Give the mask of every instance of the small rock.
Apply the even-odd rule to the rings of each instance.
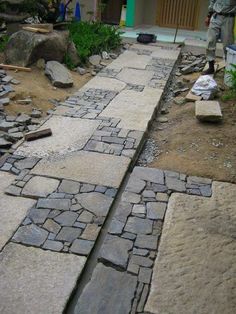
[[[31,117],[25,114],[21,114],[16,118],[16,122],[18,122],[22,124],[29,124],[31,121]]]
[[[110,58],[115,59],[118,57],[118,54],[114,53],[109,53]]]
[[[101,60],[101,56],[99,55],[93,55],[89,57],[89,62],[94,66],[98,66],[99,65]]]
[[[8,98],[4,98],[0,99],[0,105],[6,106],[7,105],[10,103],[10,99]]]
[[[73,80],[71,75],[69,71],[67,70],[65,66],[56,61],[50,61],[46,63],[45,73],[49,78],[51,80],[54,87],[65,88],[72,87],[73,85]]]
[[[42,58],[38,60],[36,64],[37,68],[41,69],[42,70],[46,69],[45,68],[46,63],[44,59],[42,59]]]
[[[85,75],[87,72],[87,70],[81,67],[77,67],[76,70],[80,75]]]
[[[178,97],[174,99],[174,103],[178,105],[184,105],[186,102],[186,98],[182,97]]]
[[[167,123],[169,121],[168,118],[164,117],[159,117],[157,120],[158,122],[163,123]]]
[[[12,144],[12,143],[8,141],[1,137],[0,140],[0,148],[10,148]]]
[[[110,58],[108,53],[105,51],[103,51],[102,54],[102,59],[107,60]]]
[[[30,116],[33,118],[40,118],[42,115],[41,111],[35,109],[31,112]]]

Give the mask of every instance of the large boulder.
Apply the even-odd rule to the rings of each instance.
[[[21,66],[28,66],[34,63],[39,59],[43,59],[46,61],[56,60],[54,61],[62,62],[67,51],[69,43],[69,33],[66,31],[54,31],[50,33],[46,34],[33,33],[33,32],[22,30],[11,36],[6,48],[5,52],[6,62],[10,64]]]
[[[45,68],[45,73],[49,78],[52,82],[53,86],[63,88],[73,87],[73,81],[72,77],[70,73],[65,66],[56,61],[48,61]]]

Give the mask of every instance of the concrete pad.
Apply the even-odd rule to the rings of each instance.
[[[150,81],[152,78],[154,74],[154,72],[145,70],[133,69],[128,68],[124,68],[117,76],[118,79],[122,81],[130,84],[139,85],[147,85]]]
[[[152,117],[155,109],[162,95],[162,90],[154,89],[146,87],[143,92],[138,92],[131,90],[127,90],[123,91],[113,99],[106,109],[102,112],[102,116],[112,117],[121,119],[121,121],[118,125],[119,128],[121,128],[133,130],[146,131],[148,124]]]
[[[39,130],[41,129],[50,128],[52,129],[52,136],[40,139],[30,142],[25,142],[16,150],[15,154],[16,154],[28,157],[35,156],[40,158],[44,157],[63,155],[69,152],[80,150],[83,148],[98,126],[99,122],[97,121],[57,116],[53,116],[42,125]]]
[[[236,185],[227,183],[217,182],[213,182],[213,195],[210,199],[197,196],[189,196],[185,194],[173,194],[170,199],[167,211],[157,259],[155,263],[154,271],[150,294],[145,308],[145,312],[158,314],[167,313],[180,313],[184,314],[197,313],[231,314],[236,312],[235,291],[236,282],[235,278],[236,270],[236,225],[235,227],[236,215],[235,207],[236,201]]]
[[[85,85],[84,84],[83,88],[79,90],[81,91],[93,88],[96,89],[109,90],[119,92],[125,88],[126,86],[126,84],[116,79],[104,77],[96,76]]]
[[[74,154],[69,155],[62,159],[49,161],[45,160],[41,160],[31,171],[32,174],[45,175],[52,177],[59,178],[68,179],[76,181],[99,185],[109,186],[113,187],[118,188],[128,168],[131,159],[125,157],[84,151],[73,153]]]
[[[149,51],[153,52],[157,51],[161,49],[159,46],[155,46],[148,44],[149,45],[139,44],[133,44],[131,48],[131,49],[135,49]]]
[[[27,182],[22,191],[22,195],[25,196],[31,197],[33,198],[46,197],[50,194],[54,192],[57,188],[60,182],[61,181],[49,178],[46,178],[38,176],[36,176],[32,178]]]
[[[19,197],[15,197],[9,196],[4,194],[4,190],[11,184],[14,179],[14,176],[8,173],[0,172],[0,251],[3,247],[12,236],[15,231],[20,224],[22,220],[26,217],[27,212],[35,203],[35,201],[28,199]]]
[[[196,101],[195,110],[195,114],[197,119],[201,121],[212,122],[217,122],[221,121],[223,117],[222,114],[220,105],[218,101]]]
[[[118,69],[116,70],[122,69],[126,67],[139,69],[143,69],[144,70],[151,60],[152,58],[149,56],[143,55],[139,55],[135,52],[131,51],[126,51],[122,54],[115,60],[109,65],[108,64],[107,69]]]
[[[177,60],[180,54],[180,49],[173,50],[169,49],[160,49],[158,50],[154,52],[153,52],[151,56],[154,58],[161,58],[166,59]]]
[[[86,259],[72,254],[68,254],[56,253],[12,243],[9,243],[5,248],[1,254],[0,275],[0,312],[3,314],[22,313],[32,313],[43,314],[47,313],[54,314],[62,313],[67,301],[71,294],[78,278],[84,266]]]

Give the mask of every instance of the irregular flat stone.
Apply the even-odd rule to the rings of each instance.
[[[113,201],[113,198],[107,196],[103,194],[96,192],[92,192],[90,193],[86,193],[78,194],[76,197],[78,202],[81,206],[89,211],[94,213],[97,216],[106,216]]]
[[[58,252],[62,250],[63,248],[63,244],[61,242],[57,241],[46,240],[46,241],[43,246],[44,249],[46,249],[54,251],[58,251]]]
[[[74,213],[76,212],[74,212],[68,211],[64,212],[58,216],[53,219],[60,224],[62,226],[72,226],[75,222],[78,217],[78,214]]]
[[[37,226],[33,224],[32,224],[25,226],[21,226],[16,232],[13,237],[13,240],[17,242],[29,245],[40,246],[44,243],[47,238],[48,234],[48,233],[46,230],[42,229]]]
[[[88,223],[92,222],[94,217],[92,213],[89,212],[84,210],[81,214],[77,220],[84,223]]]
[[[96,240],[101,229],[100,227],[95,224],[88,224],[83,232],[82,236],[80,237],[83,239],[94,241]]]
[[[107,117],[112,117],[117,118],[122,120],[118,125],[119,128],[141,131],[146,131],[146,130],[151,119],[154,111],[158,104],[162,94],[161,90],[145,87],[143,92],[139,92],[132,90],[126,90],[122,91],[115,97],[101,114],[102,116]]]
[[[181,49],[169,50],[171,49],[166,49],[162,48],[162,49],[157,50],[154,52],[153,52],[151,56],[154,58],[158,58],[162,59],[160,58],[166,59],[177,60],[180,54]]]
[[[117,208],[116,209],[115,213],[113,218],[114,218],[122,222],[126,223],[127,218],[130,214],[132,210],[132,204],[125,202],[120,202]]]
[[[96,121],[67,117],[57,116],[54,115],[45,123],[38,129],[39,131],[48,128],[52,129],[52,136],[39,139],[37,141],[25,142],[16,150],[15,154],[23,156],[34,156],[40,157],[56,156],[58,159],[58,155],[64,155],[70,152],[77,151],[83,148],[98,126],[100,122]]]
[[[62,180],[62,182],[59,187],[59,192],[61,192],[71,194],[75,194],[79,193],[80,187],[80,183],[78,182],[67,180]]]
[[[118,220],[114,218],[113,218],[109,227],[108,232],[111,234],[115,234],[119,235],[122,234],[122,233],[125,223]]]
[[[45,221],[50,211],[50,210],[45,208],[45,209],[32,208],[29,213],[28,217],[36,224],[43,224]]]
[[[39,163],[32,171],[33,174],[47,175],[53,177],[75,180],[76,181],[85,182],[98,185],[110,186],[113,187],[118,188],[128,168],[131,159],[124,157],[113,156],[106,154],[102,154],[90,152],[78,152],[66,157],[62,160],[46,161],[40,161]]]
[[[99,259],[103,261],[111,263],[118,267],[122,269],[126,269],[128,264],[129,255],[129,251],[131,250],[133,246],[133,242],[129,240],[115,236],[107,235],[101,248],[99,256]]]
[[[16,168],[20,170],[27,169],[31,169],[36,165],[39,160],[38,158],[34,157],[28,157],[30,158],[26,158],[18,161],[14,164]]]
[[[152,231],[152,223],[150,220],[138,218],[139,217],[129,217],[124,230],[128,232],[134,233],[137,234],[150,234]]]
[[[109,65],[108,64],[107,69],[114,69],[119,70],[125,68],[130,68],[141,69],[145,70],[146,66],[148,65],[151,60],[151,58],[150,56],[142,55],[137,55],[137,53],[130,51],[126,51],[122,54],[115,60]]]
[[[68,199],[39,199],[37,203],[37,208],[46,208],[62,210],[69,210],[71,205],[71,201]]]
[[[22,191],[22,195],[34,198],[45,197],[46,197],[50,194],[56,190],[59,184],[59,181],[54,179],[36,176],[32,178],[27,182]]]
[[[158,240],[158,236],[148,235],[142,235],[138,234],[135,241],[135,247],[146,249],[156,250],[157,248]]]
[[[70,249],[71,252],[74,253],[82,255],[89,255],[93,247],[94,243],[95,242],[81,239],[76,239],[73,243]]]
[[[43,225],[43,228],[47,230],[52,233],[56,234],[60,231],[61,227],[60,225],[53,220],[51,219],[47,219]]]
[[[168,177],[166,177],[166,184],[168,188],[168,189],[178,192],[185,192],[186,190],[186,183],[180,180],[174,178]]]
[[[134,298],[137,281],[136,277],[126,273],[117,271],[114,268],[106,267],[100,263],[96,266],[91,279],[83,291],[82,295],[81,295],[75,308],[75,314],[89,314],[93,313],[100,314],[122,314],[130,312],[133,298]]]
[[[28,211],[35,203],[35,201],[26,198],[18,197],[13,197],[9,196],[4,193],[5,188],[10,184],[11,184],[14,179],[14,175],[4,172],[0,172],[0,230],[0,251],[6,243],[10,239],[17,228],[21,223],[21,222],[26,216]]]
[[[59,233],[56,238],[56,240],[69,242],[73,242],[75,239],[79,237],[82,231],[81,229],[72,227],[63,227]]]
[[[65,66],[56,61],[50,61],[46,63],[45,72],[45,73],[49,78],[52,82],[53,86],[61,88],[65,88],[72,87],[73,85],[73,80],[71,75]]]
[[[134,204],[132,211],[132,213],[137,214],[146,214],[146,206],[141,204]]]
[[[135,167],[133,171],[133,175],[138,178],[142,180],[143,180],[159,184],[164,184],[164,172],[158,169],[141,167]]]
[[[119,74],[117,76],[118,79],[126,83],[136,85],[147,85],[150,81],[152,78],[154,74],[154,72],[145,70],[126,68],[123,68]]]
[[[196,101],[195,110],[195,114],[197,119],[204,122],[204,121],[209,122],[218,122],[222,121],[222,117],[223,118],[219,102],[217,101]]]
[[[132,192],[126,191],[124,191],[122,195],[122,201],[135,204],[139,203],[141,200],[141,196],[138,194]]]
[[[119,92],[125,88],[126,86],[126,84],[116,79],[104,77],[97,76],[92,79],[84,86],[83,86],[82,90],[87,89],[95,88],[96,89],[109,90]]]
[[[6,149],[11,147],[12,146],[12,142],[8,141],[1,137],[0,138],[0,148],[5,148]]]
[[[131,175],[127,184],[126,189],[126,190],[134,193],[138,193],[138,194],[142,192],[142,191],[145,187],[146,186],[146,182],[131,174]]]
[[[0,124],[0,130],[6,132],[10,129],[16,127],[17,125],[17,123],[13,122],[1,121]]]
[[[163,220],[165,215],[166,207],[167,207],[165,203],[157,202],[148,202],[147,205],[147,218],[156,220],[158,219]]]
[[[229,314],[235,312],[236,308],[234,290],[235,285],[236,261],[236,243],[235,238],[236,234],[235,221],[236,186],[233,184],[218,182],[213,182],[213,194],[211,198],[205,198],[197,196],[189,196],[185,194],[173,194],[170,198],[160,243],[158,256],[156,260],[151,288],[147,303],[145,307],[145,312],[156,313],[187,313],[191,308],[191,312],[204,313],[225,313]]]
[[[143,267],[140,267],[138,278],[139,282],[141,282],[145,284],[150,284],[151,281],[152,271],[151,269]]]
[[[4,249],[1,254],[0,275],[0,300],[5,301],[0,303],[0,312],[5,314],[20,313],[62,313],[71,294],[76,284],[78,278],[84,266],[86,259],[72,254],[64,254],[42,250],[37,248],[27,247],[17,244],[9,243]]]

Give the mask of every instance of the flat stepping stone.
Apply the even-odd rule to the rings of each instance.
[[[22,195],[34,198],[45,197],[46,197],[50,194],[56,190],[60,182],[58,181],[60,180],[53,179],[36,176],[32,178],[27,182],[22,191]]]
[[[46,63],[45,72],[45,73],[49,78],[52,82],[53,86],[61,88],[65,88],[72,87],[73,85],[73,81],[72,77],[70,73],[65,66],[56,61],[50,61]]]
[[[186,313],[190,308],[192,313],[235,313],[236,309],[235,298],[233,291],[235,284],[234,280],[236,269],[236,257],[234,253],[236,249],[235,209],[236,197],[236,185],[227,183],[217,182],[213,182],[213,194],[211,198],[205,198],[197,196],[191,196],[184,194],[174,193],[170,198],[163,229],[157,258],[155,264],[153,277],[151,285],[151,289],[144,312],[157,314],[164,313]]]
[[[195,112],[196,117],[199,121],[208,122],[218,122],[222,121],[223,116],[222,114],[220,105],[218,101],[196,101]]]
[[[27,247],[17,244],[9,243],[0,255],[1,260],[0,267],[0,300],[4,301],[4,309],[2,308],[4,313],[62,313],[69,298],[76,284],[78,278],[84,266],[86,260],[85,257],[77,256],[73,254],[65,254],[47,251],[37,248]],[[47,241],[44,248],[48,248],[51,243]],[[59,246],[53,248],[59,250]]]

